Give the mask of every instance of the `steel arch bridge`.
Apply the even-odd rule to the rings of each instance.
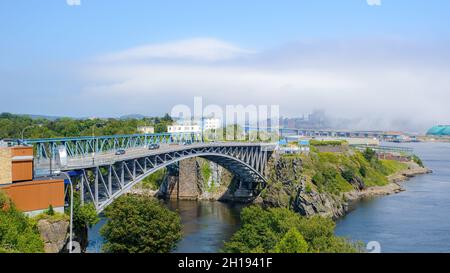
[[[82,202],[92,202],[99,213],[103,210],[117,198],[126,192],[149,175],[160,169],[176,163],[182,160],[195,157],[201,157],[216,163],[229,170],[240,179],[240,186],[249,189],[256,185],[265,186],[266,182],[264,171],[268,160],[272,153],[273,149],[269,146],[254,144],[233,144],[213,145],[202,144],[189,147],[184,147],[163,152],[150,154],[133,158],[126,158],[105,163],[94,166],[74,166],[66,168],[73,177],[78,183]]]
[[[240,181],[239,188],[252,189],[258,186],[265,187],[266,181],[264,174],[266,164],[275,148],[274,144],[220,142],[206,143],[202,142],[201,134],[188,133],[172,134],[145,134],[66,138],[34,139],[23,140],[22,143],[34,146],[36,157],[34,162],[35,173],[41,176],[48,176],[60,172],[68,172],[80,193],[82,202],[92,202],[99,213],[115,199],[126,192],[149,175],[160,169],[177,163],[182,160],[195,157],[201,157],[216,163],[232,172]],[[62,147],[68,158],[63,165],[57,157]],[[158,150],[148,150],[148,145],[153,143],[161,144]],[[126,153],[122,155],[115,154],[116,149],[125,149]],[[188,140],[189,145],[179,145]]]

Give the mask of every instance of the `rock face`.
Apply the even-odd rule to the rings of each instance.
[[[345,214],[346,209],[346,205],[342,198],[325,193],[318,193],[313,191],[307,190],[305,177],[301,174],[303,170],[301,158],[287,158],[279,157],[270,161],[267,175],[269,180],[269,184],[263,192],[261,196],[263,205],[267,207],[283,207],[290,208],[305,216],[321,215],[321,216],[337,218]]]
[[[41,237],[44,242],[44,249],[46,253],[56,253],[63,252],[69,235],[68,229],[69,227],[69,222],[65,220],[59,220],[55,221],[48,219],[40,219],[37,224],[38,229],[41,235]]]
[[[318,192],[308,188],[306,178],[302,173],[303,171],[302,162],[300,158],[292,158],[278,157],[271,160],[267,169],[266,174],[268,178],[268,185],[261,195],[256,201],[267,207],[284,207],[292,209],[305,216],[309,216],[318,215],[335,219],[344,216],[348,211],[353,203],[361,199],[376,196],[393,194],[403,191],[398,182],[406,180],[414,176],[431,172],[429,169],[420,167],[415,162],[408,162],[408,169],[387,177],[390,183],[384,186],[366,187],[363,181],[354,180],[350,182],[353,186],[355,190],[339,195],[323,192]]]
[[[294,203],[294,210],[305,216],[309,216],[318,215],[326,217],[330,217],[335,219],[345,215],[348,205],[344,200],[340,197],[325,193],[317,193],[313,191],[308,193],[302,189],[299,189],[297,197]]]

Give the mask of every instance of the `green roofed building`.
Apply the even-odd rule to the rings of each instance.
[[[435,126],[428,130],[427,135],[438,136],[450,136],[450,125],[437,125],[439,126]]]

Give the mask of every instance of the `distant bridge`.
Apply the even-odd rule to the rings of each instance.
[[[289,136],[298,136],[321,137],[340,137],[355,138],[353,137],[362,138],[371,138],[392,139],[396,139],[404,134],[400,132],[374,131],[355,130],[331,129],[313,129],[291,128],[281,127],[283,128],[267,128],[261,127],[248,126],[244,127],[246,133],[253,131],[276,132],[282,137]]]
[[[202,143],[200,134],[184,134],[125,135],[90,137],[42,139],[31,139],[22,141],[26,144],[34,146],[36,151],[35,167],[36,173],[42,176],[62,172],[68,172],[77,185],[80,192],[82,202],[93,202],[98,212],[103,211],[111,202],[148,176],[158,170],[188,158],[201,157],[216,163],[231,171],[240,181],[239,187],[251,190],[258,185],[264,186],[267,182],[264,173],[267,163],[276,145],[263,143],[225,142]],[[153,143],[160,144],[160,149],[150,150],[146,147]],[[126,153],[121,155],[116,153],[116,149],[125,149]]]

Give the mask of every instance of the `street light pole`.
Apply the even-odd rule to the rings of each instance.
[[[92,164],[95,165],[95,155],[96,145],[94,144],[95,140],[95,125],[93,125],[92,128],[92,135],[93,141],[92,143],[93,147],[92,160]]]
[[[26,126],[26,127],[22,129],[21,134],[21,141],[23,144],[24,140],[24,134],[25,130],[36,126],[41,127],[42,125],[43,124],[38,124],[36,125],[32,125]]]
[[[72,249],[73,247],[72,243],[73,237],[72,233],[73,229],[73,186],[72,181],[70,177],[67,172],[63,172],[62,174],[64,174],[67,178],[69,182],[71,190],[70,213],[70,224],[69,244],[69,253],[72,253]]]

